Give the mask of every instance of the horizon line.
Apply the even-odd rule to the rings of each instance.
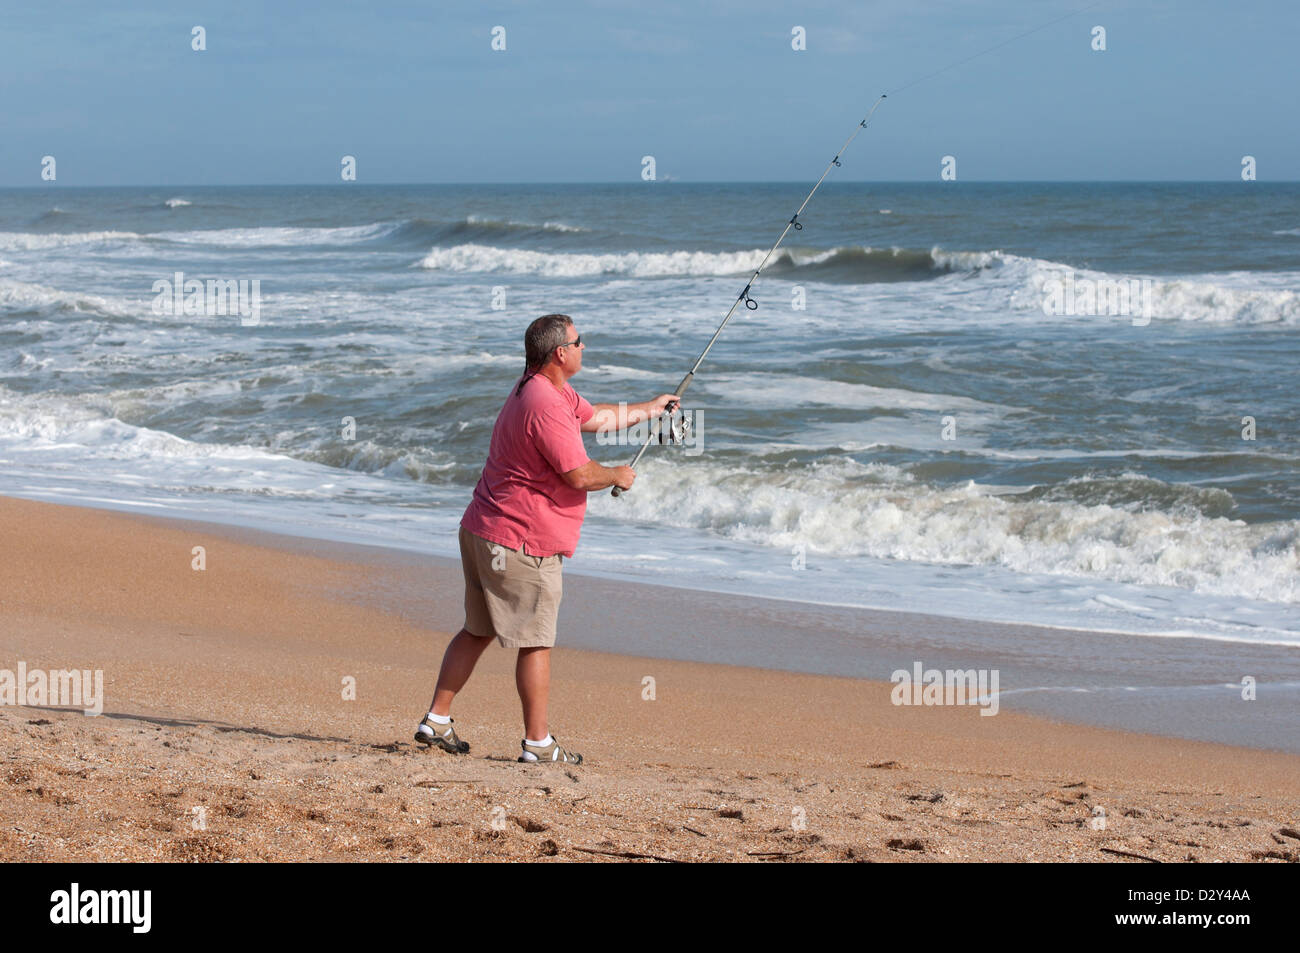
[[[668,178],[645,182],[627,179],[578,181],[574,180],[512,181],[370,182],[278,182],[212,183],[78,184],[0,185],[3,190],[44,190],[110,188],[139,189],[263,188],[388,187],[501,186],[591,186],[624,185],[637,187],[659,185],[728,185],[805,184],[809,180],[793,179],[688,180]],[[935,184],[946,188],[966,184],[1103,185],[1157,185],[1188,184],[1211,185],[1240,183],[1247,186],[1300,184],[1300,179],[1291,180],[1189,179],[979,179],[939,180],[925,179],[836,180],[824,182],[822,186],[847,185],[894,185]]]

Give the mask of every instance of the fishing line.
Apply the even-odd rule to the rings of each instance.
[[[867,127],[876,110],[889,94],[907,90],[927,80],[1079,14],[1099,5],[1103,0],[1084,6],[920,77],[879,96],[869,111],[833,158],[748,280],[743,290],[731,306],[706,346],[673,393],[677,399],[668,403],[660,419],[659,442],[682,443],[687,422],[680,428],[671,423],[672,414],[710,350],[739,306],[743,302],[747,310],[756,310],[759,303],[750,296],[751,289],[772,256],[792,229],[799,231],[804,228],[798,219],[832,169],[841,166],[841,158],[858,134]],[[628,465],[634,468],[655,438],[655,434],[651,432]],[[666,442],[662,420],[669,417],[669,434]],[[612,496],[618,497],[625,491],[616,486],[612,490]]]
[[[895,94],[911,88],[925,81],[1012,43],[1100,5],[1104,0],[1096,0],[1096,2],[1074,10],[1061,16],[959,60],[953,62],[948,65],[911,81],[902,86],[889,90],[888,94]]]

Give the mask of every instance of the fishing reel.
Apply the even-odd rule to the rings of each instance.
[[[691,429],[691,421],[683,412],[679,410],[676,402],[672,402],[667,407],[664,414],[659,418],[658,441],[660,445],[673,445],[680,446],[684,444]]]

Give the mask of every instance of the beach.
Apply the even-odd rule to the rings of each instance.
[[[566,573],[551,700],[551,731],[588,760],[579,767],[517,764],[520,724],[511,653],[492,646],[453,709],[457,731],[473,748],[463,757],[417,746],[410,737],[429,700],[444,646],[460,623],[461,581],[455,565],[415,553],[6,497],[0,499],[0,607],[4,636],[0,669],[102,670],[102,714],[90,718],[71,705],[1,706],[0,860],[12,861],[552,860],[557,861],[1295,861],[1300,855],[1300,755],[1104,728],[1001,707],[993,718],[976,706],[895,706],[890,681],[785,670],[775,654],[764,668],[723,662],[751,657],[713,621],[645,617],[644,607],[666,603],[665,589]],[[895,654],[925,660],[922,623],[875,612],[884,641],[922,633]],[[692,594],[723,608],[775,619],[780,607],[758,599]],[[705,647],[695,653],[642,636],[658,626]],[[616,620],[593,632],[593,617]]]

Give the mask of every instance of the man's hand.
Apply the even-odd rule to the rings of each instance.
[[[661,416],[665,413],[668,404],[676,402],[678,405],[677,409],[681,409],[680,399],[674,394],[662,394],[648,403],[648,415],[651,419]]]
[[[620,466],[613,469],[616,471],[615,484],[621,491],[627,491],[631,489],[636,476],[634,469],[629,466]]]
[[[669,403],[680,402],[675,394],[662,394],[653,400],[634,404],[593,404],[594,414],[579,427],[582,433],[607,433],[618,432],[647,420],[652,420],[663,415]]]

